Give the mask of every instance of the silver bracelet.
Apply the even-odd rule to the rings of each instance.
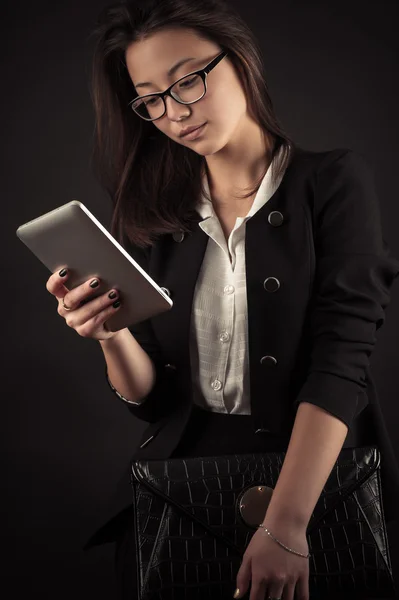
[[[128,399],[118,392],[111,382],[107,374],[107,380],[113,392],[123,401],[129,404],[132,404],[138,406],[141,404]]]
[[[286,550],[294,554],[304,558],[309,558],[310,556],[310,552],[306,555],[305,555],[294,550],[290,548],[285,545],[272,535],[268,529],[262,524],[261,524],[257,526],[263,529],[264,529],[267,534],[277,543]]]

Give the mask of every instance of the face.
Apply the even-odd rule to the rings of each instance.
[[[151,123],[176,143],[183,145],[204,156],[217,152],[238,135],[248,117],[246,99],[240,81],[227,55],[207,76],[207,93],[198,101],[189,105],[182,105],[169,96],[165,97],[166,109],[165,115]],[[221,48],[211,41],[201,39],[194,30],[176,28],[159,31],[143,41],[133,42],[126,51],[126,63],[130,77],[139,95],[163,91],[178,79],[193,71],[204,67],[221,52]],[[179,137],[179,133],[186,128],[201,125],[207,123],[201,134],[195,140]],[[180,66],[171,76],[167,75],[168,70],[184,58],[193,59]],[[138,84],[148,82],[143,87]]]

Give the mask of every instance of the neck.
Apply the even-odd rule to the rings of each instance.
[[[242,196],[250,191],[271,161],[271,141],[254,121],[250,121],[235,134],[234,138],[219,151],[212,155],[206,156],[206,168],[210,192],[213,202],[224,202],[229,198],[241,200]]]

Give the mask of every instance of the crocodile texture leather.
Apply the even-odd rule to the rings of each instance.
[[[243,492],[254,485],[265,485],[274,488],[282,466],[285,453],[270,453],[187,458],[174,458],[167,460],[137,460],[132,462],[138,578],[138,597],[142,600],[220,600],[232,597],[235,587],[236,576],[245,550],[256,529],[244,524],[239,511],[239,500]],[[375,446],[371,447],[342,449],[316,505],[307,529],[310,557],[309,591],[311,599],[347,598],[395,598],[394,587],[382,503],[380,480],[380,452]]]

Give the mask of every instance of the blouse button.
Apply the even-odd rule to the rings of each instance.
[[[226,331],[222,331],[219,336],[219,340],[222,342],[228,342],[230,338],[230,334]]]
[[[230,294],[234,293],[235,289],[233,285],[226,285],[224,288],[224,294],[230,295]]]
[[[218,380],[216,379],[211,383],[211,387],[216,391],[220,391],[222,387],[222,383]]]
[[[263,286],[266,291],[271,292],[276,292],[280,287],[280,283],[278,279],[274,277],[268,277],[264,282]]]
[[[277,361],[275,357],[267,355],[267,356],[262,357],[260,361],[261,364],[267,366],[275,366],[277,363]]]
[[[281,212],[277,211],[273,211],[268,215],[268,220],[269,224],[275,227],[281,226],[284,220],[284,218]]]

